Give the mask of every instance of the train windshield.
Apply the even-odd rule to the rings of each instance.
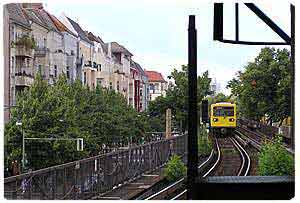
[[[213,115],[216,116],[234,116],[234,107],[225,107],[217,106],[219,107],[214,107],[213,111]]]

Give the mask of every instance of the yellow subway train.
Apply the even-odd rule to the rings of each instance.
[[[210,126],[212,133],[218,136],[218,135],[231,136],[233,131],[236,127],[236,120],[237,122],[236,113],[236,104],[229,103],[225,102],[221,102],[219,103],[211,104],[210,113]]]

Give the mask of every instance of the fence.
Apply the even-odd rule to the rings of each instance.
[[[7,178],[4,179],[4,197],[7,199],[88,199],[110,190],[115,186],[139,176],[148,171],[154,170],[166,162],[172,154],[185,155],[187,148],[187,134],[167,139],[153,142],[138,146],[128,149],[109,153],[84,159],[77,161],[43,169]]]
[[[253,127],[260,132],[270,137],[275,137],[273,136],[279,133],[283,135],[283,137],[289,139],[291,136],[291,127],[287,126],[283,126],[279,127],[267,125],[256,121],[245,119],[239,119],[239,123],[243,125],[251,126]]]

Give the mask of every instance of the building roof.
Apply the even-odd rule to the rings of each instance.
[[[23,12],[22,8],[20,4],[12,3],[8,4],[5,5],[5,6],[7,9],[9,16],[9,18],[15,22],[24,26],[30,29],[30,25],[29,20],[28,20]]]
[[[41,19],[43,18],[40,18],[38,11],[34,9],[29,9],[25,8],[27,9],[23,9],[24,13],[28,20],[29,20],[47,29],[50,29],[50,27],[48,27],[48,25]]]
[[[22,7],[25,8],[32,8],[43,9],[43,3],[22,3]]]
[[[100,37],[95,35],[91,32],[87,31],[85,31],[86,34],[89,39],[89,40],[94,41],[100,43],[101,46],[105,54],[107,54],[108,50],[107,46],[104,42]]]
[[[148,75],[149,82],[166,82],[163,77],[161,73],[154,71],[146,71],[145,69],[145,73],[147,77]]]
[[[132,56],[134,55],[130,53],[125,47],[121,45],[116,42],[111,42],[111,49],[112,53],[124,53],[126,55]]]
[[[67,18],[71,24],[78,34],[80,38],[88,43],[92,44],[92,43],[88,38],[85,32],[80,26],[80,25],[68,17]]]
[[[57,18],[55,16],[48,13],[49,16],[56,27],[60,32],[67,32],[71,34],[76,37],[76,34],[71,31]]]
[[[145,72],[140,65],[141,64],[136,63],[138,62],[133,61],[131,62],[132,66],[133,67],[143,76],[144,76],[148,77]]]
[[[43,9],[34,9],[38,16],[50,29],[55,31],[58,32],[59,32],[59,31],[50,17],[50,13],[49,15],[48,12]]]

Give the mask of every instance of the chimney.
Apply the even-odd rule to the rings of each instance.
[[[112,55],[111,52],[111,42],[109,42],[108,45],[108,55],[110,59]]]

